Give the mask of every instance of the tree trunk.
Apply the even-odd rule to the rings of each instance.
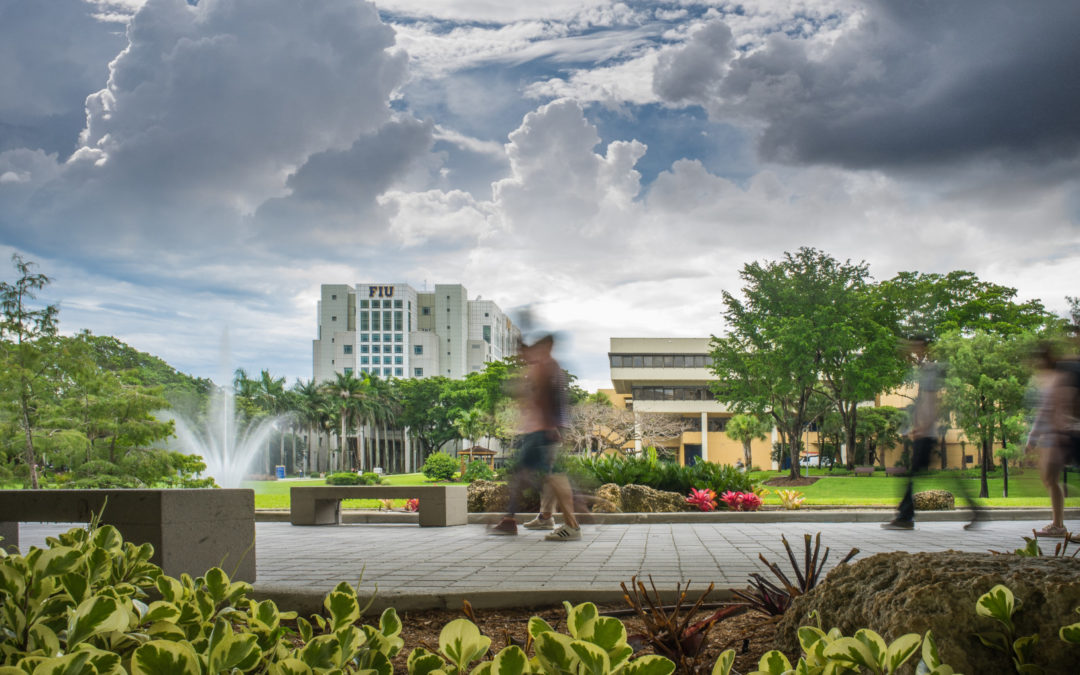
[[[40,488],[36,463],[36,454],[34,450],[32,434],[29,417],[29,401],[21,400],[23,423],[26,439],[26,451],[25,455],[31,481],[31,489],[35,490]]]
[[[1003,458],[1003,497],[1008,498],[1008,482],[1009,478],[1008,471],[1008,463],[1007,459]]]
[[[744,455],[745,469],[748,473],[752,465],[751,462],[751,440],[744,440],[743,443]]]
[[[986,439],[981,444],[981,454],[980,487],[979,498],[988,498],[989,493],[988,488],[988,467],[992,443],[991,439]]]

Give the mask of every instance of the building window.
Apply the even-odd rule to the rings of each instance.
[[[483,340],[490,344],[491,342],[491,325],[483,325]]]
[[[365,331],[369,330],[369,314],[366,312],[360,312],[360,330]]]
[[[367,356],[363,356],[363,354],[360,358],[360,361],[361,365],[368,365],[370,362],[370,358]]]
[[[392,376],[391,375],[392,368],[383,368],[383,375],[386,377]]]
[[[403,345],[399,344],[395,344],[397,345],[394,345],[394,353],[397,354],[402,354],[403,352]]]
[[[378,312],[372,312],[370,316],[372,324],[371,329],[377,331],[381,329],[380,322],[380,316]]]
[[[395,308],[399,309],[403,307],[403,301],[399,299],[394,301],[394,308]]]
[[[380,335],[377,333],[371,334],[371,338],[372,342],[379,342],[380,340]]]
[[[347,376],[352,374],[353,372],[353,368],[349,367],[345,367],[344,370],[344,374]]]
[[[386,342],[391,342],[391,334],[387,333],[383,333],[383,341]]]
[[[403,357],[401,356],[395,356],[394,359],[394,364],[397,365],[402,365],[403,363]]]
[[[369,301],[367,300],[360,300],[359,305],[360,309],[368,309],[369,305]]]
[[[447,312],[450,313],[451,309],[450,307],[447,307]]]
[[[429,306],[424,306],[423,308],[422,306],[421,314],[424,316],[429,316],[431,313],[431,307]]]
[[[394,330],[399,331],[403,330],[403,313],[400,311],[396,311],[394,314]]]
[[[372,350],[371,348],[372,353],[380,353],[380,346],[378,345],[372,345]]]
[[[708,420],[708,431],[713,432],[722,432],[726,430],[727,423],[729,418],[714,418],[710,417]]]
[[[401,377],[403,374],[403,369],[401,368],[395,368],[394,371],[394,375],[397,377]]]
[[[369,340],[369,335],[365,333],[360,335],[360,342],[368,342]]]
[[[489,313],[487,312],[485,312],[484,315],[485,318],[489,317]]]
[[[331,297],[332,300],[336,300],[336,294],[332,294]]]
[[[352,354],[353,352],[353,346],[348,344],[344,345],[343,346],[343,353],[346,354]]]
[[[360,353],[363,354],[369,353],[369,345],[365,344],[361,344],[360,347]]]
[[[423,375],[423,368],[416,367],[418,368],[414,368],[414,377],[422,377]]]
[[[422,355],[423,353],[423,346],[421,345],[414,345],[414,349],[413,350],[415,355]]]
[[[394,341],[397,342],[402,342],[403,340],[403,334],[399,333],[395,333],[394,336]]]
[[[334,322],[336,322],[337,318],[336,316],[332,316],[331,319]]]

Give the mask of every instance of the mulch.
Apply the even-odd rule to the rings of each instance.
[[[818,481],[821,477],[815,476],[810,477],[801,477],[797,478],[785,477],[777,477],[763,483],[768,486],[785,487],[794,487],[811,485]]]

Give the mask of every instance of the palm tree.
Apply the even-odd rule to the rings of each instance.
[[[742,443],[744,452],[745,470],[749,471],[752,465],[751,458],[751,444],[753,440],[765,440],[767,432],[771,430],[771,424],[756,416],[748,414],[738,414],[728,420],[725,431],[728,437]],[[702,433],[708,433],[706,428]]]
[[[376,447],[376,459],[389,471],[393,471],[394,459],[390,457],[389,444],[389,428],[395,425],[397,418],[401,411],[401,403],[397,396],[396,389],[389,380],[383,380],[372,378],[371,383],[373,392],[372,403],[370,407],[370,419],[377,433],[381,429],[382,443],[381,449],[377,434]]]
[[[286,411],[285,390],[285,377],[274,378],[268,370],[262,370],[259,378],[256,382],[254,400],[257,405],[268,415],[275,419]],[[271,474],[270,457],[270,451],[272,439],[268,438],[267,451],[265,457],[265,473]],[[279,459],[284,462],[284,429],[282,424],[279,428],[280,435]],[[275,424],[280,424],[279,420]]]
[[[292,389],[295,415],[307,432],[308,438],[308,448],[305,459],[305,470],[311,474],[312,439],[317,436],[317,430],[320,429],[321,409],[325,402],[325,396],[323,390],[312,380],[305,382],[299,379]],[[316,444],[316,462],[318,457]]]
[[[337,373],[334,381],[323,387],[337,406],[341,428],[339,439],[339,453],[343,459],[349,424],[352,420],[358,418],[365,405],[370,399],[370,385],[368,379],[358,379],[351,370],[344,373]],[[358,449],[357,458],[360,471],[364,468],[360,451],[362,447],[362,436],[358,441]]]

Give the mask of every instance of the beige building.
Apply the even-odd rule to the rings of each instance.
[[[708,385],[717,379],[707,367],[709,360],[709,338],[610,338],[609,362],[613,390],[605,392],[616,405],[630,408],[636,413],[667,413],[685,418],[689,430],[667,445],[682,464],[698,457],[716,463],[733,464],[743,459],[742,444],[729,438],[724,431],[733,413],[713,397]],[[945,434],[945,465],[939,453],[931,458],[931,468],[959,468],[976,466],[978,446],[966,439],[962,431],[951,427]],[[752,467],[778,469],[771,459],[772,446],[779,438],[774,429],[767,440],[756,440],[751,445]],[[867,406],[890,406],[905,410],[912,402],[917,388],[913,385],[866,402]],[[899,466],[903,445],[884,449],[884,466]],[[818,433],[809,430],[805,439],[808,454],[815,455],[819,446]]]

